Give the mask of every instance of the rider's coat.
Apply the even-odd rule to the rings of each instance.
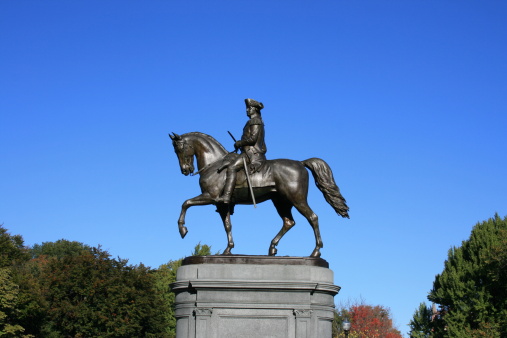
[[[265,142],[265,133],[264,124],[261,117],[255,117],[247,121],[243,130],[243,134],[240,142],[243,152],[247,154],[247,159],[250,164],[250,168],[251,172],[255,172],[260,170],[261,166],[265,163],[266,159],[265,154],[267,152],[267,148]]]

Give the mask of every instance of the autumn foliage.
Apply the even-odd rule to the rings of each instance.
[[[347,318],[351,323],[351,329],[349,333],[349,338],[402,338],[401,333],[393,325],[389,309],[379,305],[374,306],[365,304],[362,302],[359,304],[355,304],[344,307],[339,307],[336,313],[334,327],[334,337],[343,337],[345,336],[340,327],[342,321]]]

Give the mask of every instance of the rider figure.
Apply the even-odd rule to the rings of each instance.
[[[264,108],[263,104],[252,99],[245,99],[247,117],[251,118],[245,125],[241,139],[234,144],[235,151],[240,148],[241,154],[237,156],[229,163],[224,164],[219,170],[221,170],[227,167],[226,176],[226,181],[223,193],[219,200],[224,203],[230,203],[233,190],[235,186],[237,173],[239,170],[244,169],[244,164],[243,159],[244,157],[249,168],[249,173],[258,172],[266,160],[265,154],[267,150],[264,138],[265,132],[260,110]]]

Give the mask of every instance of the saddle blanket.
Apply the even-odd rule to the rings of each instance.
[[[271,167],[268,160],[261,166],[260,170],[254,173],[249,173],[250,181],[251,179],[252,188],[258,188],[263,187],[274,186],[275,184],[272,173]],[[235,188],[248,188],[248,184],[244,170],[240,170],[238,174]]]

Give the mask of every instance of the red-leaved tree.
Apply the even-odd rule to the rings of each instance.
[[[365,304],[363,302],[347,306],[342,306],[337,309],[335,317],[334,333],[333,337],[344,337],[344,334],[341,329],[341,323],[344,319],[348,319],[351,324],[351,329],[349,333],[349,338],[402,338],[401,332],[394,327],[390,312],[388,308],[378,305],[374,306]]]

